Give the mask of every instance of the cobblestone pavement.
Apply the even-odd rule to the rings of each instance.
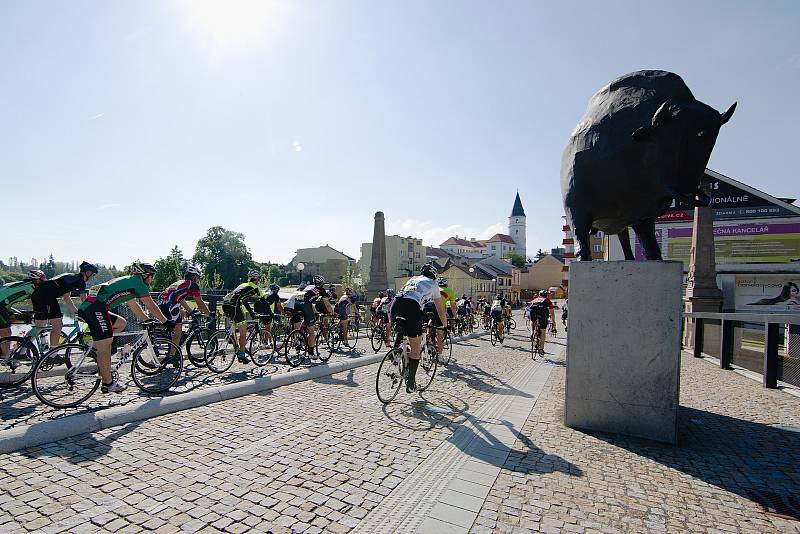
[[[375,397],[375,365],[328,377],[80,436],[10,454],[0,457],[0,531],[87,532],[156,530],[160,532],[199,531],[345,532],[351,529],[444,440],[448,438],[470,410],[476,410],[494,394],[514,394],[505,381],[531,353],[512,347],[492,347],[486,339],[476,338],[458,343],[450,367],[441,369],[428,392],[412,396],[401,392],[397,401],[384,408]]]
[[[440,370],[429,391],[417,396],[400,393],[396,402],[384,408],[375,397],[374,382],[377,366],[367,366],[329,377],[79,436],[0,457],[0,532],[181,532],[348,532],[354,528],[424,462],[442,448],[470,416],[501,396],[519,396],[512,379],[530,356],[524,336],[513,334],[503,347],[492,347],[486,338],[468,339],[456,347],[450,368]],[[564,367],[555,354],[565,340],[557,338],[545,363],[553,369],[504,465],[497,476],[472,528],[473,532],[665,532],[773,532],[798,530],[796,523],[765,514],[747,495],[747,488],[799,493],[800,434],[779,427],[800,426],[800,400],[787,394],[763,389],[756,382],[689,357],[683,359],[679,447],[567,429],[562,424]]]
[[[471,532],[707,532],[800,532],[800,523],[765,514],[749,496],[752,491],[800,496],[800,433],[778,427],[794,427],[800,432],[800,400],[783,392],[763,389],[760,384],[731,371],[723,371],[707,362],[684,354],[681,373],[681,406],[679,414],[679,447],[675,447],[634,439],[575,431],[563,426],[565,368],[560,367],[554,370],[523,430],[527,443],[518,439],[473,526]]]
[[[218,375],[205,368],[198,368],[192,365],[186,357],[184,361],[185,366],[182,376],[173,388],[161,395],[149,395],[138,389],[131,379],[127,381],[128,390],[120,395],[102,395],[98,392],[82,405],[76,408],[61,410],[54,409],[43,404],[35,396],[28,381],[19,388],[4,390],[0,389],[0,430],[66,417],[77,414],[96,411],[127,404],[144,402],[149,399],[178,394],[205,388],[218,386],[255,378],[295,370],[286,363],[281,354],[275,357],[274,363],[263,367],[258,367],[251,363],[246,365],[235,362],[229,371]],[[353,350],[345,349],[334,354],[329,361],[334,362],[374,353],[363,330],[356,346]],[[121,367],[121,376],[125,379],[129,378],[130,365]],[[296,369],[308,368],[307,362]],[[317,359],[311,365],[320,363]]]

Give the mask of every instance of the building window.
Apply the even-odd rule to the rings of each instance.
[[[592,248],[594,248],[594,252],[599,253],[601,253],[603,250],[602,245],[597,244]]]
[[[600,238],[604,237],[603,236],[603,232],[600,230],[598,230],[595,235],[595,237]]]

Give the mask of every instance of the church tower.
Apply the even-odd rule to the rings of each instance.
[[[527,260],[526,243],[526,216],[520,198],[519,193],[517,192],[511,214],[509,218],[509,227],[508,231],[509,235],[514,241],[516,245],[516,249],[517,253]]]

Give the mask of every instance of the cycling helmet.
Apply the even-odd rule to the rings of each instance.
[[[442,287],[448,287],[448,278],[443,276],[439,276],[437,280],[439,286]]]
[[[421,275],[431,279],[435,279],[438,273],[436,267],[432,263],[428,263],[423,265],[420,271]]]
[[[386,293],[382,291],[380,291],[378,295],[379,298],[384,298],[386,295]]]
[[[388,297],[390,298],[394,298],[396,293],[395,294],[395,290],[391,289],[388,289],[387,292]]]
[[[185,270],[184,277],[184,279],[188,279],[193,276],[201,276],[201,271],[196,267],[192,265],[188,265]]]
[[[463,299],[467,299],[467,298],[466,294],[462,294],[461,298]]]
[[[351,288],[349,287],[345,289],[345,295],[349,297],[350,298],[355,298],[356,296],[356,292]]]
[[[279,291],[280,287],[279,285],[275,283],[271,283],[268,287],[268,290],[273,293]]]
[[[304,290],[307,286],[308,284],[304,282],[298,286],[298,290]]]
[[[95,274],[99,273],[98,272],[98,267],[93,264],[92,264],[88,262],[84,261],[80,264],[79,269],[80,272],[85,272],[89,271],[94,273]]]
[[[312,280],[314,285],[317,286],[322,286],[325,284],[325,280],[323,276],[319,275],[314,275],[314,276]]]
[[[545,296],[547,296],[549,292],[546,290],[542,290],[538,292],[539,296],[547,297]]]
[[[31,269],[28,274],[29,279],[33,280],[36,285],[48,279],[43,271],[36,269]]]
[[[260,279],[262,273],[258,270],[252,269],[250,270],[249,270],[247,274],[248,278],[248,281],[256,280]]]
[[[142,276],[151,275],[155,274],[156,270],[154,266],[148,263],[133,263],[131,269],[133,274]]]

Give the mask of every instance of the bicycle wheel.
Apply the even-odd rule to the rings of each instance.
[[[271,333],[265,330],[261,330],[256,332],[251,333],[247,341],[248,351],[254,364],[258,366],[265,366],[273,361],[275,354],[275,344]]]
[[[382,325],[377,326],[373,325],[370,331],[370,342],[373,349],[375,353],[379,352],[383,345],[384,339],[384,331]]]
[[[185,345],[185,351],[189,361],[194,365],[198,367],[205,367],[205,348],[209,340],[213,333],[210,329],[204,328],[198,328],[191,333],[186,340]]]
[[[442,352],[439,357],[440,362],[445,365],[449,364],[452,354],[452,340],[449,332],[447,332],[443,340],[443,348]]]
[[[215,332],[208,341],[204,353],[205,365],[212,371],[216,373],[222,373],[228,370],[233,364],[236,354],[236,346],[234,338],[230,332],[224,330]]]
[[[355,349],[356,345],[359,338],[359,331],[358,324],[354,320],[350,320],[348,324],[348,337],[346,345],[349,349]]]
[[[490,341],[493,346],[495,346],[497,342],[497,336],[498,332],[496,326],[494,325],[493,324],[489,330],[490,334]]]
[[[147,393],[160,393],[172,387],[179,380],[183,366],[183,358],[179,347],[166,338],[151,338],[152,345],[142,345],[133,352],[131,366],[131,375],[135,384],[143,391]]]
[[[76,343],[69,343],[56,346],[48,351],[37,361],[32,374],[32,388],[37,398],[46,405],[56,408],[68,408],[78,406],[89,398],[96,391],[100,384],[100,379],[95,359],[90,355],[95,352],[90,347]]]
[[[331,330],[327,329],[317,333],[315,341],[315,347],[317,355],[322,362],[327,362],[330,358],[339,343],[338,336]]]
[[[284,355],[287,363],[292,367],[298,367],[307,356],[307,334],[301,330],[294,330],[289,335],[284,347]]]
[[[7,336],[0,339],[0,346],[6,346],[6,356],[0,356],[0,388],[9,388],[18,386],[30,378],[36,364],[39,359],[39,353],[35,344],[30,338],[19,336]]]
[[[437,358],[435,345],[431,343],[432,344],[426,344],[420,356],[420,360],[416,379],[417,391],[425,391],[430,385],[436,373],[438,357]]]
[[[509,332],[514,329],[516,328],[516,323],[514,319],[512,318],[510,318],[508,322],[508,330]]]
[[[379,366],[376,378],[376,391],[378,398],[383,404],[387,404],[395,398],[403,383],[403,377],[404,369],[402,348],[396,348],[388,351]]]

